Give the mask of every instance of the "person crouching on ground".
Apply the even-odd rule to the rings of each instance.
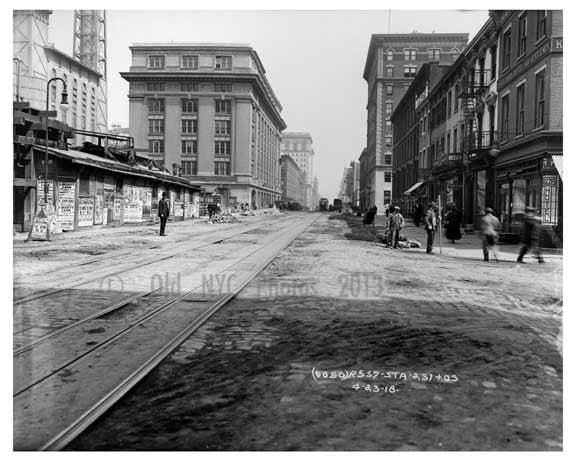
[[[394,207],[388,221],[389,237],[389,245],[394,248],[398,248],[399,236],[400,231],[404,226],[404,219],[400,212],[399,207]]]
[[[165,229],[167,220],[169,216],[170,204],[167,198],[167,193],[163,191],[162,198],[158,204],[158,215],[160,218],[160,231],[159,236],[165,236]]]
[[[523,263],[523,258],[531,247],[536,256],[539,263],[545,262],[541,255],[540,244],[541,218],[536,213],[536,209],[531,207],[527,207],[524,223],[522,237],[522,244],[519,255],[517,259],[517,262]]]
[[[435,233],[437,229],[437,221],[436,214],[434,208],[435,204],[430,201],[428,209],[425,215],[424,220],[425,229],[427,233],[427,246],[426,253],[431,254],[433,250],[434,239]]]
[[[496,242],[500,228],[500,221],[495,215],[494,217],[492,208],[487,207],[485,210],[485,214],[481,219],[480,225],[481,229],[482,244],[484,259],[484,261],[489,261],[489,253],[492,249],[496,261],[498,260],[496,248]]]

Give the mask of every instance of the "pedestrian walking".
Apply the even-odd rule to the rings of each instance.
[[[423,207],[419,202],[415,207],[413,213],[413,220],[416,227],[420,227],[419,226],[422,220],[423,211]]]
[[[426,213],[424,217],[424,221],[425,229],[427,233],[427,244],[426,253],[431,254],[433,250],[433,246],[435,233],[437,229],[437,219],[435,210],[435,206],[434,202],[430,202]]]
[[[460,221],[460,215],[456,209],[455,205],[451,204],[448,207],[448,211],[446,215],[446,235],[447,239],[452,241],[453,244],[457,240],[461,240]]]
[[[389,245],[394,248],[398,248],[399,237],[400,231],[404,226],[404,219],[400,212],[400,208],[395,206],[388,220],[388,227]]]
[[[485,214],[481,219],[480,223],[484,261],[489,261],[489,255],[491,249],[495,260],[498,261],[498,255],[495,247],[500,227],[500,221],[495,215],[494,217],[492,208],[488,207],[485,210]]]
[[[543,263],[544,261],[541,255],[540,242],[541,219],[537,214],[535,208],[527,207],[524,222],[521,242],[522,244],[519,255],[517,259],[517,262],[523,263],[523,258],[530,248],[537,257],[539,263]]]
[[[170,208],[170,203],[167,197],[167,193],[163,191],[161,200],[158,203],[158,215],[160,218],[160,231],[159,236],[165,236],[165,229],[167,220],[169,216]]]

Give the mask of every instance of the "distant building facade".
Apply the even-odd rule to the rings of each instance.
[[[376,205],[379,213],[383,213],[386,205],[390,204],[392,197],[393,170],[392,159],[393,134],[391,116],[394,109],[423,63],[433,61],[449,64],[457,58],[468,41],[468,34],[429,34],[414,33],[410,34],[372,34],[364,71],[364,78],[368,85],[367,122],[367,157],[364,163],[366,178],[362,179],[363,187],[362,194],[368,206]]]
[[[281,184],[282,192],[282,202],[292,207],[297,204],[303,208],[305,201],[305,188],[306,180],[304,172],[298,167],[298,165],[294,159],[288,155],[282,155],[280,158]]]
[[[281,116],[282,108],[266,77],[264,68],[255,50],[248,45],[234,44],[139,44],[131,46],[132,64],[128,72],[121,73],[122,77],[129,82],[130,132],[137,148],[148,150],[151,157],[164,166],[202,186],[205,200],[220,202],[226,207],[246,202],[257,208],[271,206],[281,198],[280,175],[280,152],[281,132],[286,126]]]
[[[299,167],[304,173],[306,179],[305,192],[305,202],[304,206],[313,209],[312,196],[313,187],[314,169],[313,163],[314,157],[314,151],[312,147],[312,138],[309,133],[301,132],[284,132],[282,135],[282,145],[281,150],[283,154],[291,156],[296,162]]]

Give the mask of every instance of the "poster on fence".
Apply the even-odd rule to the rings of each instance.
[[[142,204],[135,202],[131,203],[124,203],[124,223],[140,223],[142,220]]]
[[[96,195],[95,197],[94,214],[94,224],[103,224],[103,196],[101,195]]]
[[[58,186],[57,215],[57,219],[60,225],[61,230],[66,231],[70,231],[74,230],[75,206],[75,196],[76,182],[58,182]]]
[[[94,221],[94,199],[91,197],[87,198],[80,198],[78,202],[78,227],[92,226]]]
[[[36,192],[37,204],[43,203],[44,201],[45,184],[46,184],[44,180],[37,180],[36,185]],[[53,204],[54,192],[54,181],[49,179],[48,184],[48,202]]]
[[[113,218],[114,221],[120,221],[122,218],[123,202],[123,198],[119,197],[115,197],[114,199]]]
[[[183,205],[184,205],[182,201],[175,201],[174,204],[173,208],[174,212],[174,216],[179,218],[183,218],[184,216],[184,210]]]

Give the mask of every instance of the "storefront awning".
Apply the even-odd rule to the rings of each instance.
[[[555,166],[563,182],[563,156],[561,155],[551,155],[552,159]]]
[[[408,195],[421,186],[424,182],[422,181],[416,183],[403,193],[403,195]]]

